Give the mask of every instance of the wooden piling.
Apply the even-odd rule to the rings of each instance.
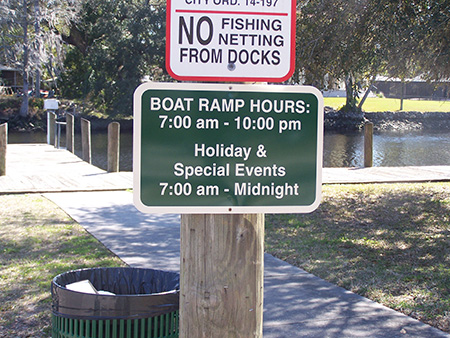
[[[0,125],[0,176],[5,176],[6,174],[6,161],[7,141],[7,133],[8,135],[7,128],[7,123],[5,123]]]
[[[66,149],[71,152],[74,153],[74,117],[72,114],[66,113]]]
[[[213,338],[232,337],[262,337],[263,311],[263,267],[264,215],[260,214],[232,215],[200,215],[182,215],[181,222],[180,313],[180,338],[203,337]]]
[[[373,123],[369,122],[365,124],[364,133],[364,167],[372,167],[373,165]]]
[[[54,146],[56,146],[56,136],[55,138],[56,132],[56,115],[54,112],[48,111],[47,114],[47,144]]]
[[[119,167],[120,145],[120,124],[117,122],[113,122],[108,125],[108,139],[107,170],[109,172],[119,172]]]
[[[91,164],[91,126],[90,121],[87,120],[83,118],[81,120],[81,126],[82,148],[82,159],[87,162]]]

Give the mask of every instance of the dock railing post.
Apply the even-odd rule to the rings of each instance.
[[[373,123],[369,122],[365,124],[364,131],[364,167],[372,167],[373,165]]]
[[[71,114],[67,113],[66,116],[66,149],[71,152],[74,153],[74,116]]]
[[[82,159],[90,164],[91,164],[91,128],[90,121],[87,120],[83,118],[81,120],[81,126],[82,148]]]
[[[56,115],[55,113],[51,111],[47,111],[47,144],[51,145],[56,146],[56,139],[55,135],[56,131]]]
[[[120,124],[117,122],[113,122],[108,125],[108,139],[107,170],[109,172],[119,172],[119,165],[120,143]]]
[[[5,123],[0,125],[0,176],[5,176],[6,174],[6,160],[7,140],[7,123]]]
[[[64,122],[56,121],[56,140],[56,146],[59,150],[60,147],[61,139],[61,130],[63,126],[66,126],[66,122]]]

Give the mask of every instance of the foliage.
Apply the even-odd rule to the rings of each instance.
[[[358,91],[370,86],[376,74],[385,74],[403,79],[421,75],[429,79],[438,79],[450,76],[450,43],[448,39],[450,32],[450,11],[448,1],[442,0],[431,1],[423,0],[411,2],[400,0],[384,0],[380,1],[370,0],[310,0],[301,2],[298,13],[297,24],[297,81],[303,81],[321,88],[325,88],[339,82],[345,82],[347,93],[347,100],[343,110],[357,110]]]
[[[432,183],[428,184],[335,185],[325,187],[321,206],[313,214],[295,215],[266,215],[266,250],[270,253],[322,278],[450,333],[450,291],[448,287],[450,278],[450,183]]]
[[[62,29],[67,22],[74,17],[77,10],[76,1],[52,0],[8,0],[0,3],[0,32],[0,62],[21,70],[23,79],[23,101],[20,114],[25,117],[28,113],[29,78],[33,74],[35,87],[34,91],[38,97],[40,93],[42,66],[46,69],[50,78],[58,76],[61,69],[63,54],[60,36],[57,32]]]
[[[420,34],[417,39],[420,43],[420,51],[424,53],[424,57],[420,59],[420,63],[424,71],[427,78],[432,79],[448,79],[450,75],[450,3],[446,0],[427,1],[423,0],[420,2],[418,26],[421,28]]]
[[[13,96],[5,95],[1,95],[0,98],[0,115],[2,112],[3,114],[5,110],[10,109],[14,109],[19,107],[20,105],[20,98]]]
[[[21,101],[20,97],[11,96],[7,95],[0,95],[0,116],[3,115],[8,115],[6,110],[13,110],[17,111],[20,106],[20,101]],[[41,98],[33,98],[29,100],[29,107],[33,111],[42,110],[44,105],[44,100]]]
[[[105,2],[93,0],[84,0],[80,16],[80,20],[72,23],[69,35],[64,37],[65,41],[75,46],[69,51],[66,61],[67,70],[62,79],[63,94],[68,97],[92,100],[98,108],[111,114],[132,115],[132,99],[134,91],[144,77],[150,75],[153,80],[169,79],[163,72],[164,66],[165,34],[165,7],[161,1],[152,3],[135,0],[122,0]]]
[[[361,1],[355,0],[314,0],[305,2],[300,8],[297,21],[297,68],[306,83],[314,85],[320,88],[332,87],[338,81],[345,81],[347,92],[347,105],[349,109],[355,108],[357,96],[363,80],[368,78],[376,69],[379,62],[380,47],[376,38],[379,33],[373,22],[372,2],[368,0]]]
[[[24,117],[20,116],[19,112],[21,105],[22,98],[11,96],[2,96],[0,98],[0,124],[5,122],[8,123],[8,130],[19,131],[32,131],[39,130],[46,131],[46,115],[43,110],[43,99],[39,98],[30,98],[28,107],[29,111],[28,115]]]
[[[110,1],[88,0],[75,1],[51,0],[5,0],[0,3],[0,58],[10,66],[19,66],[23,70],[25,86],[29,78],[28,74],[33,74],[37,90],[41,73],[53,79],[60,76],[65,49],[61,42],[61,35],[66,43],[71,45],[65,63],[66,70],[60,82],[63,95],[73,98],[92,100],[99,109],[110,114],[131,115],[132,92],[146,75],[153,80],[171,80],[164,68],[165,30],[165,0],[120,0]],[[402,0],[299,0],[297,10],[297,72],[291,81],[311,84],[322,89],[344,81],[348,98],[342,110],[359,111],[365,99],[359,100],[359,92],[369,87],[377,74],[383,74],[404,79],[420,75],[427,79],[442,79],[450,76],[450,13],[448,0],[421,0],[410,2]],[[24,108],[28,90],[24,90]]]

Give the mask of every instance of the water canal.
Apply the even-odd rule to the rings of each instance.
[[[436,132],[424,131],[392,132],[376,132],[374,136],[374,166],[414,166],[437,165],[450,165],[450,130]],[[324,138],[324,167],[363,167],[363,147],[364,141],[362,133],[346,133],[346,134],[326,132]],[[93,164],[106,170],[107,162],[107,132],[95,132],[92,136],[92,152]],[[120,171],[132,171],[132,132],[121,132],[120,165]],[[25,133],[9,132],[8,143],[46,143],[46,134],[42,132]],[[81,135],[75,134],[75,153],[81,157]],[[64,146],[65,138],[63,134],[61,145]]]

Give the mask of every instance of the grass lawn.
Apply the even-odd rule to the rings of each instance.
[[[59,274],[73,269],[94,267],[127,266],[115,256],[54,204],[40,195],[0,195],[0,337],[29,337],[38,338],[51,336],[51,300],[50,287],[52,279]]]
[[[341,185],[324,185],[323,201],[319,209],[310,214],[293,214],[266,215],[266,251],[333,283],[346,288],[450,333],[450,183],[417,184]],[[121,261],[50,201],[39,195],[0,195],[0,337],[50,337],[51,325],[51,305],[50,284],[53,277],[60,273],[79,268],[105,266],[126,266]]]
[[[442,101],[420,100],[404,100],[403,111],[433,112],[450,112],[450,101]],[[367,112],[372,112],[399,111],[400,107],[400,99],[378,98],[367,98],[367,99],[363,106],[363,110]],[[337,109],[345,104],[345,97],[336,98],[338,97],[325,97],[324,100],[325,106],[329,106]]]
[[[424,184],[337,185],[324,186],[322,205],[312,214],[296,214],[266,215],[266,251],[288,262],[335,284],[409,315],[449,333],[450,330],[450,183]]]

